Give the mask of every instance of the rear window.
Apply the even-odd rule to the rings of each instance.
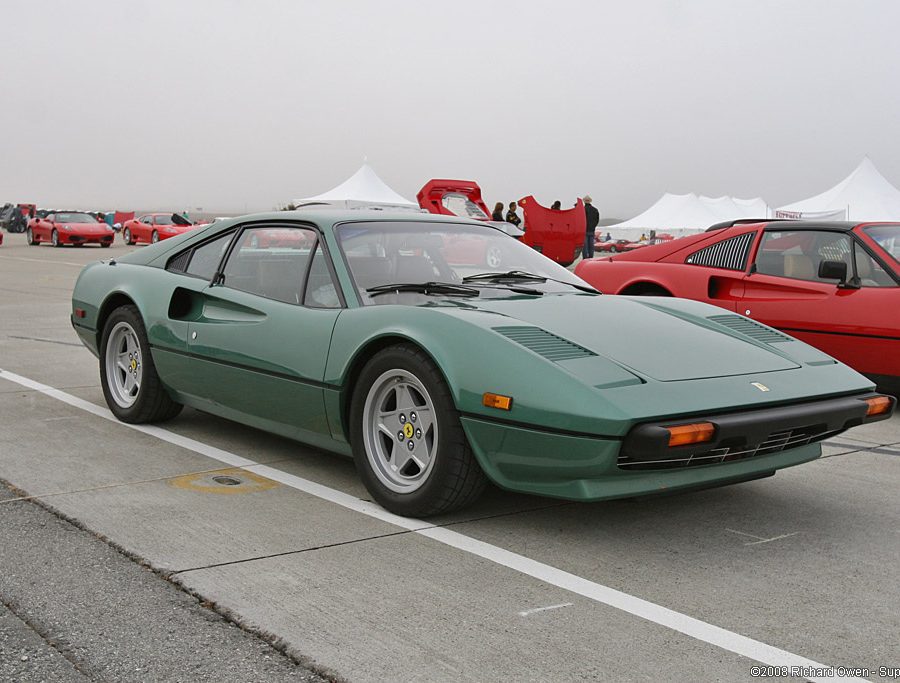
[[[729,238],[703,248],[688,255],[685,260],[686,264],[742,271],[746,268],[748,253],[755,234],[755,231]]]

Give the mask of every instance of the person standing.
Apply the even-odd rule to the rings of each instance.
[[[590,195],[585,195],[583,201],[585,206],[586,222],[586,229],[585,240],[582,252],[583,259],[594,258],[594,234],[599,222],[600,217],[599,212],[592,204],[592,199]]]
[[[503,214],[504,204],[501,202],[497,202],[493,210],[492,215],[492,221],[499,222],[503,222],[504,220]]]
[[[550,210],[555,210],[560,211],[561,209],[561,201],[559,200],[555,200],[557,201],[554,201],[550,208],[552,209]]]
[[[506,222],[510,223],[519,228],[521,221],[516,212],[517,204],[515,201],[509,202],[509,209],[507,213],[505,218]]]

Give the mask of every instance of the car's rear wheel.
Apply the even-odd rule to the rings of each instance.
[[[51,243],[53,247],[61,247],[62,243],[60,242],[59,237],[58,230],[54,229],[51,234]]]
[[[151,243],[156,244],[159,240],[159,235],[158,231],[154,230],[151,235]]]
[[[115,309],[104,325],[100,351],[100,371],[102,388],[107,404],[116,417],[124,422],[133,423],[158,422],[172,418],[181,411],[182,405],[172,400],[164,388],[155,368],[150,351],[145,328],[138,310],[135,306],[129,305]]]
[[[129,228],[125,228],[123,234],[123,239],[127,245],[134,245],[135,243],[133,236]]]
[[[610,251],[614,253],[616,253],[618,250],[616,246],[612,246],[611,248],[610,246]]]
[[[403,516],[422,517],[447,512],[468,505],[480,495],[487,481],[470,448],[449,390],[439,370],[425,353],[412,345],[400,344],[379,352],[364,367],[354,389],[351,405],[351,441],[357,469],[368,491],[386,509]]]
[[[34,237],[34,233],[30,227],[26,229],[26,240],[27,244],[33,246],[38,244],[37,240]]]

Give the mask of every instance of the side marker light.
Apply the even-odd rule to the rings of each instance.
[[[486,407],[494,408],[507,411],[511,410],[513,400],[512,397],[490,393],[483,393],[483,405]]]

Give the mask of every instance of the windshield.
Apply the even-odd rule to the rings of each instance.
[[[488,298],[530,295],[579,293],[572,285],[585,288],[586,283],[570,272],[517,240],[494,228],[474,225],[431,222],[386,222],[350,223],[339,226],[335,231],[356,288],[363,304],[390,303],[420,303],[431,300],[442,293],[405,292],[383,296],[365,290],[386,285],[438,283],[476,287],[478,296]],[[518,271],[539,276],[522,281],[516,277],[492,279],[477,278],[473,283],[471,276],[492,273],[501,274]]]
[[[864,232],[877,243],[886,252],[894,259],[895,263],[900,263],[900,224],[889,224],[885,225],[872,226],[864,228]]]
[[[448,193],[443,195],[442,200],[442,205],[456,216],[480,219],[486,219],[490,218],[479,206],[462,193]]]
[[[71,212],[67,213],[59,213],[55,215],[55,221],[61,223],[73,223],[77,224],[84,223],[98,223],[97,219],[89,214],[76,212]]]

